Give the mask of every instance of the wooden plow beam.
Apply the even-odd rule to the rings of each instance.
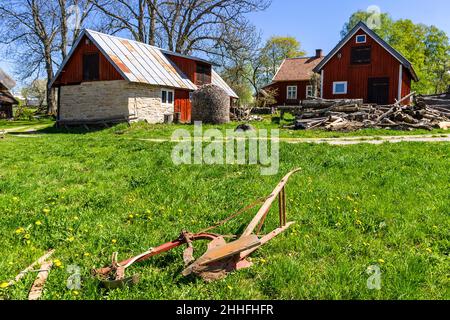
[[[287,222],[286,207],[286,185],[292,175],[301,170],[297,169],[288,173],[280,182],[264,202],[239,239],[227,243],[224,236],[204,231],[196,234],[184,232],[175,240],[149,250],[139,255],[117,263],[117,253],[113,254],[112,264],[107,267],[93,270],[93,274],[101,279],[106,288],[112,289],[135,283],[139,279],[137,275],[127,278],[124,271],[136,263],[147,260],[152,257],[187,244],[183,257],[186,267],[182,274],[186,276],[193,274],[200,276],[206,281],[212,281],[224,278],[230,272],[244,268],[249,268],[252,264],[247,259],[253,252],[289,228],[295,222]],[[258,236],[264,224],[270,209],[278,197],[279,227],[266,235]],[[193,256],[193,241],[206,240],[210,241],[206,253],[196,260]],[[252,208],[252,204],[237,214],[206,230],[214,229]]]

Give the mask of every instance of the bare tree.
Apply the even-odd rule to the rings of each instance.
[[[55,92],[50,86],[55,70],[59,64],[67,55],[68,47],[79,33],[79,29],[73,30],[70,22],[73,16],[67,15],[67,10],[70,5],[82,8],[80,15],[76,19],[78,26],[86,19],[91,10],[91,0],[60,0],[56,1],[42,0],[10,0],[0,2],[0,43],[6,44],[8,48],[6,55],[13,56],[18,63],[17,73],[21,76],[22,80],[37,79],[40,75],[45,74],[47,81],[47,110],[50,115],[56,113],[56,105]],[[68,41],[71,36],[72,41]]]
[[[185,54],[190,54],[195,51],[200,51],[215,54],[218,47],[229,44],[229,35],[243,33],[249,25],[248,20],[245,15],[249,13],[266,9],[270,4],[272,0],[127,0],[93,0],[95,5],[103,14],[109,18],[112,31],[128,30],[136,40],[152,44],[156,42],[161,46],[173,51]]]

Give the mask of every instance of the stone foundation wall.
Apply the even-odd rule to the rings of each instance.
[[[138,120],[145,120],[150,123],[160,123],[164,121],[164,113],[174,113],[173,107],[161,105],[161,88],[159,87],[142,84],[132,83],[122,80],[116,81],[107,81],[85,82],[79,85],[67,86],[61,86],[60,117],[61,121],[86,121],[131,117],[137,117]]]

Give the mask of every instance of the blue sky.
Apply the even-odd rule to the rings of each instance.
[[[315,54],[315,49],[322,48],[326,54],[339,42],[341,29],[352,13],[360,9],[365,10],[372,5],[378,6],[382,12],[387,12],[395,19],[410,19],[416,23],[423,23],[429,25],[434,25],[443,30],[450,36],[450,0],[373,0],[369,1],[363,0],[310,0],[306,1],[300,0],[272,0],[272,6],[266,11],[252,14],[251,19],[258,28],[262,30],[264,39],[274,35],[287,35],[296,37],[301,43],[303,48],[310,55]]]
[[[394,19],[407,18],[417,23],[423,23],[429,25],[434,25],[443,30],[450,36],[450,0],[373,0],[369,1],[363,0],[318,0],[314,1],[294,0],[273,0],[271,7],[267,11],[251,14],[250,19],[262,33],[264,40],[273,35],[287,35],[296,37],[301,43],[303,49],[307,51],[308,55],[313,55],[317,48],[322,48],[326,54],[335,46],[340,39],[340,31],[351,14],[359,9],[365,10],[371,5],[376,5],[384,12],[388,12]],[[0,68],[12,74],[14,69],[14,65],[5,61],[0,61]]]

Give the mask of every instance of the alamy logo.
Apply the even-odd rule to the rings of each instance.
[[[81,288],[81,276],[80,267],[76,265],[69,265],[67,268],[67,273],[71,274],[70,275],[67,280],[67,281],[66,285],[69,290],[80,290]]]
[[[375,5],[372,5],[367,8],[367,13],[371,14],[370,15],[367,19],[366,22],[367,26],[371,29],[380,29],[381,27],[381,10],[379,6]]]
[[[370,290],[381,290],[381,270],[379,266],[375,265],[371,266],[369,266],[366,271],[370,276],[367,280],[367,288]]]
[[[193,137],[188,130],[182,129],[176,130],[172,136],[172,142],[179,142],[172,151],[172,160],[175,165],[188,165],[192,164],[201,165],[260,165],[260,170],[262,175],[274,175],[278,173],[279,165],[279,130],[270,130],[270,136],[268,130],[263,129],[244,132],[240,130],[236,131],[232,130],[226,130],[225,136],[219,129],[210,129],[203,131],[202,122],[195,122]]]

